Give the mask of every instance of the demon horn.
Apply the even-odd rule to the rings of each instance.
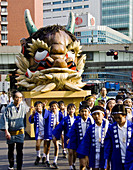
[[[69,15],[68,23],[66,27],[66,29],[72,33],[73,34],[74,33],[75,25],[75,17],[73,12],[70,12]]]
[[[31,36],[35,31],[36,33],[37,29],[31,17],[30,12],[27,8],[25,11],[24,17],[25,19],[25,23],[28,31],[30,35]]]

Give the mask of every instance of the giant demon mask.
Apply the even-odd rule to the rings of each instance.
[[[86,56],[84,55],[80,56],[81,48],[80,43],[73,34],[74,32],[75,19],[73,13],[70,13],[68,24],[66,29],[62,26],[56,25],[44,27],[38,30],[34,24],[31,18],[29,10],[25,10],[25,20],[26,24],[30,37],[26,39],[24,38],[20,40],[22,46],[22,50],[19,56],[16,57],[16,64],[19,69],[17,71],[19,75],[16,79],[18,80],[17,85],[25,87],[29,90],[36,91],[40,91],[45,92],[53,90],[67,90],[78,91],[82,90],[81,88],[85,85],[81,80],[81,75],[83,72]]]

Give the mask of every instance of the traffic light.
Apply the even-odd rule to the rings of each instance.
[[[116,50],[114,53],[114,60],[118,60],[118,52]]]
[[[114,56],[114,60],[118,60],[118,52],[113,50],[111,50],[107,52],[106,55],[109,56]]]

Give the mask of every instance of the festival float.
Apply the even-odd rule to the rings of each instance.
[[[82,78],[81,76],[84,70],[85,61],[86,59],[86,55],[81,55],[82,49],[81,51],[82,46],[80,46],[80,41],[78,41],[74,35],[75,21],[74,13],[70,12],[69,17],[68,24],[66,28],[62,26],[58,25],[54,25],[41,28],[37,30],[37,29],[31,17],[30,12],[27,8],[25,11],[25,20],[26,26],[30,36],[27,38],[22,38],[20,41],[22,48],[21,52],[16,58],[16,64],[18,68],[17,72],[19,75],[16,79],[17,81],[16,85],[24,87],[27,90],[23,92],[26,102],[29,106],[33,106],[35,101],[40,100],[43,102],[48,99],[48,103],[54,100],[58,101],[63,100],[66,105],[70,103],[74,103],[77,108],[76,112],[78,113],[79,104],[85,96],[89,95],[92,92],[88,91],[82,90],[82,87],[86,84],[82,82]],[[27,116],[26,130],[28,134],[32,137],[34,137],[34,133],[33,126],[28,123],[28,118],[31,113]]]

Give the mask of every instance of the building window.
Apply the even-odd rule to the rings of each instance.
[[[73,9],[81,9],[83,7],[81,6],[77,6],[73,7]]]
[[[7,26],[3,26],[2,24],[2,31],[7,31]]]
[[[6,16],[2,16],[1,19],[3,21],[7,21],[7,17]]]
[[[49,12],[51,12],[51,9],[50,9],[43,10],[44,13]]]
[[[64,8],[62,9],[64,10],[71,10],[71,7],[66,7]]]
[[[2,39],[3,40],[7,40],[7,35],[1,35]]]
[[[47,2],[49,3],[43,3],[43,6],[51,5],[51,2]]]
[[[56,1],[52,3],[54,4],[53,5],[61,4],[61,1]]]
[[[89,5],[84,5],[84,8],[89,8]]]
[[[60,11],[61,11],[61,8],[57,8],[52,10],[55,12]]]
[[[65,1],[62,2],[64,3],[71,3],[73,1],[69,0],[65,0]]]
[[[83,0],[73,0],[73,2],[81,2]]]

